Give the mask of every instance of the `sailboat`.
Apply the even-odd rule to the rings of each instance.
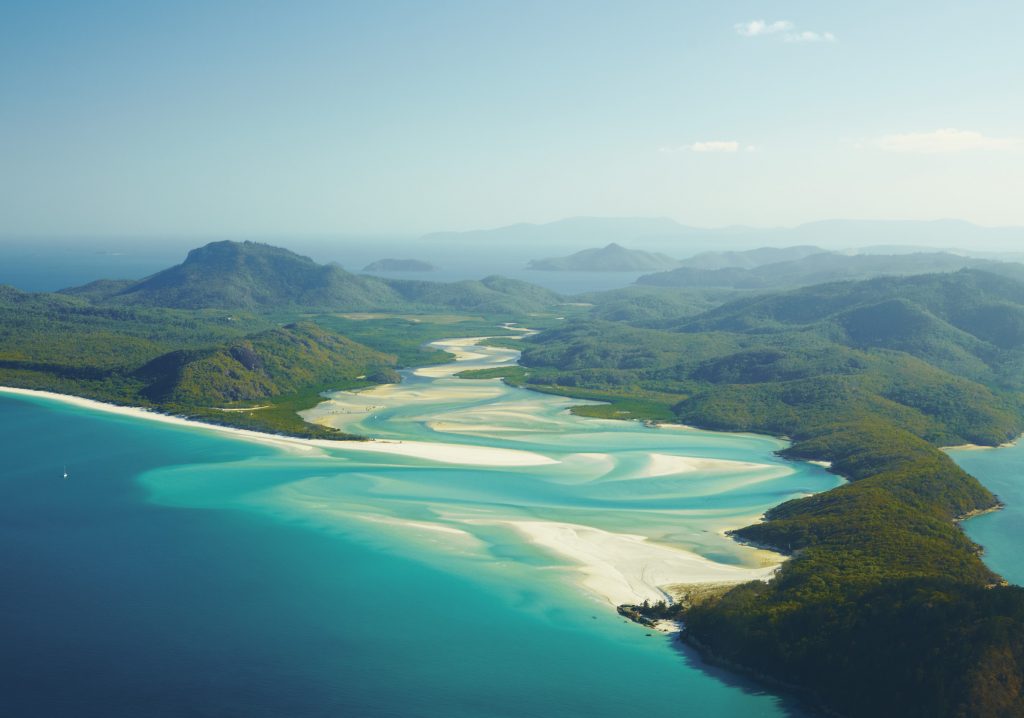
[[[69,478],[69,474],[68,474],[66,465],[64,465],[63,473],[63,477],[64,479],[68,479]]]

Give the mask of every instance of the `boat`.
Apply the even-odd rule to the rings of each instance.
[[[63,477],[64,479],[68,479],[69,477],[69,475],[67,471],[66,465],[65,464],[63,471]]]

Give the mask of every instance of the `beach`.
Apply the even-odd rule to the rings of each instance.
[[[731,541],[724,531],[748,524],[777,500],[808,494],[808,486],[829,487],[839,479],[774,457],[778,442],[767,437],[715,434],[692,429],[666,433],[637,423],[578,418],[567,411],[576,400],[509,387],[498,380],[463,380],[453,375],[467,368],[486,368],[516,361],[515,350],[477,345],[481,338],[438,341],[433,346],[456,354],[455,363],[407,372],[407,381],[351,392],[334,392],[316,407],[301,414],[306,420],[374,438],[362,441],[336,441],[271,435],[45,391],[0,387],[0,393],[57,401],[84,409],[209,432],[270,447],[316,467],[317,476],[260,492],[260,503],[290,515],[314,518],[319,525],[359,526],[493,564],[495,551],[512,539],[555,561],[550,567],[597,600],[611,605],[668,599],[670,586],[767,580],[785,557]],[[174,479],[146,481],[156,500],[187,505],[189,500]],[[355,498],[331,473],[367,481],[372,494]],[[756,447],[756,455],[734,447]],[[237,490],[247,494],[244,480]]]

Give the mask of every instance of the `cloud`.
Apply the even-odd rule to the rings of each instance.
[[[949,128],[926,132],[892,134],[884,135],[867,143],[869,146],[889,152],[933,154],[983,150],[990,151],[1004,151],[1024,148],[1024,138],[995,138],[986,136],[979,132]]]
[[[831,32],[804,30],[799,30],[792,21],[786,20],[767,21],[763,20],[753,20],[746,22],[738,23],[734,25],[735,32],[744,37],[755,37],[780,34],[785,42],[794,43],[830,43],[838,41],[836,36]]]
[[[802,32],[787,33],[784,37],[785,42],[798,43],[837,42],[834,34],[830,32],[800,31]]]
[[[702,142],[696,142],[691,145],[690,149],[695,152],[737,152],[740,144],[736,141],[704,141]]]
[[[714,153],[734,153],[739,151],[742,145],[737,141],[730,141],[712,140],[710,141],[700,141],[685,145],[675,146],[666,146],[659,148],[659,151],[665,153],[683,152]],[[745,151],[754,151],[753,145],[747,145]]]
[[[784,20],[769,22],[762,20],[755,20],[747,22],[734,24],[734,28],[739,35],[746,37],[753,37],[763,35],[768,35],[791,30],[794,27],[792,21]]]

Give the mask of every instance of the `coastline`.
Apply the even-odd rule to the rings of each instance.
[[[553,459],[529,452],[510,449],[424,442],[371,439],[349,441],[345,440],[310,439],[273,434],[203,422],[158,412],[146,408],[117,405],[76,396],[47,391],[0,386],[0,394],[40,398],[86,409],[178,426],[217,432],[238,439],[262,444],[286,451],[308,455],[323,454],[325,449],[376,453],[472,466],[530,466],[559,463]]]
[[[971,443],[953,446],[939,447],[939,449],[946,452],[953,451],[970,451],[991,450],[1003,448],[1010,448],[1016,445],[1024,437],[1024,433],[1010,440],[994,446],[974,444]]]
[[[0,395],[10,395],[44,399],[91,410],[178,426],[217,432],[247,441],[262,443],[293,452],[304,453],[313,453],[323,444],[342,443],[271,434],[189,419],[144,408],[114,404],[72,395],[48,391],[4,386],[0,386]]]
[[[568,569],[578,574],[572,581],[585,593],[613,608],[624,603],[673,599],[669,586],[715,583],[735,584],[753,580],[768,580],[787,557],[777,552],[749,546],[761,566],[754,568],[717,563],[688,550],[654,542],[644,535],[606,531],[593,526],[547,521],[508,520],[497,521],[530,543],[571,564]],[[559,464],[559,460],[529,451],[472,445],[381,439],[353,441],[301,438],[270,434],[174,416],[139,407],[117,405],[86,398],[40,390],[0,387],[0,395],[26,396],[96,411],[188,428],[216,432],[227,437],[262,444],[283,451],[308,456],[326,456],[330,453],[366,452],[470,466],[493,467],[523,467]],[[641,473],[643,477],[756,467],[750,462],[653,454]],[[456,527],[437,524],[436,529],[458,532]]]
[[[657,543],[640,534],[611,532],[592,526],[553,521],[511,520],[494,521],[514,531],[523,540],[571,563],[570,569],[579,574],[573,581],[587,594],[611,606],[648,601],[675,600],[671,586],[691,586],[711,583],[732,585],[755,580],[768,581],[788,556],[769,547],[754,546],[732,539],[751,551],[751,560],[762,565],[749,567],[718,563],[693,552],[673,546]],[[124,406],[48,391],[0,386],[0,394],[40,398],[97,411],[195,429],[213,431],[232,438],[266,445],[283,451],[310,456],[328,456],[327,449],[337,453],[366,452],[468,466],[493,467],[522,467],[552,465],[562,462],[532,451],[465,444],[385,439],[338,440],[291,437],[199,421],[139,407]],[[696,472],[747,469],[758,465],[749,462],[670,455],[653,452],[639,476],[647,478]],[[484,336],[432,342],[456,354],[457,360],[432,373],[438,378],[457,373],[459,362],[486,358],[486,352],[473,351]],[[691,431],[705,431],[697,427],[659,422],[655,427]],[[749,432],[723,432],[759,436]]]

